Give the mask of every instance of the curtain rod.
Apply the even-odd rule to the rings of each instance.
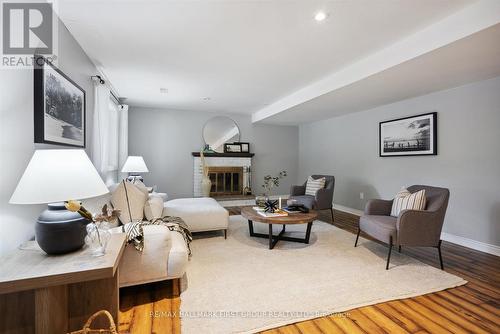
[[[119,99],[114,93],[113,91],[110,91],[110,95],[112,99],[114,99],[117,104],[120,105],[121,105],[121,103]]]
[[[119,105],[121,104],[120,99],[116,96],[115,92],[111,89],[110,90],[110,95],[112,99],[115,103]],[[107,82],[99,75],[90,76],[93,81],[94,79],[98,81],[99,81],[100,84],[104,84]]]

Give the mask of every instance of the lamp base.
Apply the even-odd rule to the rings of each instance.
[[[64,203],[53,203],[48,205],[48,209],[42,212],[37,221],[35,227],[35,239],[43,251],[50,255],[63,254],[78,250],[84,245],[84,239],[87,233],[86,226],[90,221],[82,217],[79,213],[66,210]]]
[[[132,183],[137,182],[135,181],[139,181],[143,182],[143,177],[140,175],[130,175],[127,177],[127,181],[131,182]]]

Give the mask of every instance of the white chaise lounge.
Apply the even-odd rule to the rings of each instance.
[[[166,215],[175,216],[182,218],[188,226],[192,232],[210,231],[223,230],[225,238],[227,238],[227,233],[229,217],[228,211],[223,207],[213,198],[204,197],[202,198],[186,198],[170,200],[164,203],[164,212]]]

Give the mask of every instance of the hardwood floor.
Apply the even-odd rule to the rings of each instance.
[[[341,315],[334,315],[294,324],[262,332],[268,334],[364,333],[500,333],[500,258],[495,256],[473,250],[444,241],[442,245],[443,258],[446,271],[466,279],[469,283],[463,286],[417,297],[383,303],[351,310]],[[119,330],[123,333],[180,333],[180,321],[178,314],[180,303],[178,281],[163,282],[122,289],[120,293],[120,319]],[[403,249],[403,252],[433,266],[439,267],[436,249],[422,248]],[[358,217],[344,212],[335,211],[335,226],[353,233],[357,232]],[[319,221],[331,222],[329,210],[320,213]],[[240,208],[228,208],[231,214],[239,214]]]

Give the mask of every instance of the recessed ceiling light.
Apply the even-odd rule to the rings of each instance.
[[[319,12],[315,14],[314,19],[319,22],[320,22],[326,19],[327,18],[327,14],[325,12],[321,11],[319,11]]]
[[[164,94],[168,93],[168,89],[166,88],[160,88],[160,93]]]

